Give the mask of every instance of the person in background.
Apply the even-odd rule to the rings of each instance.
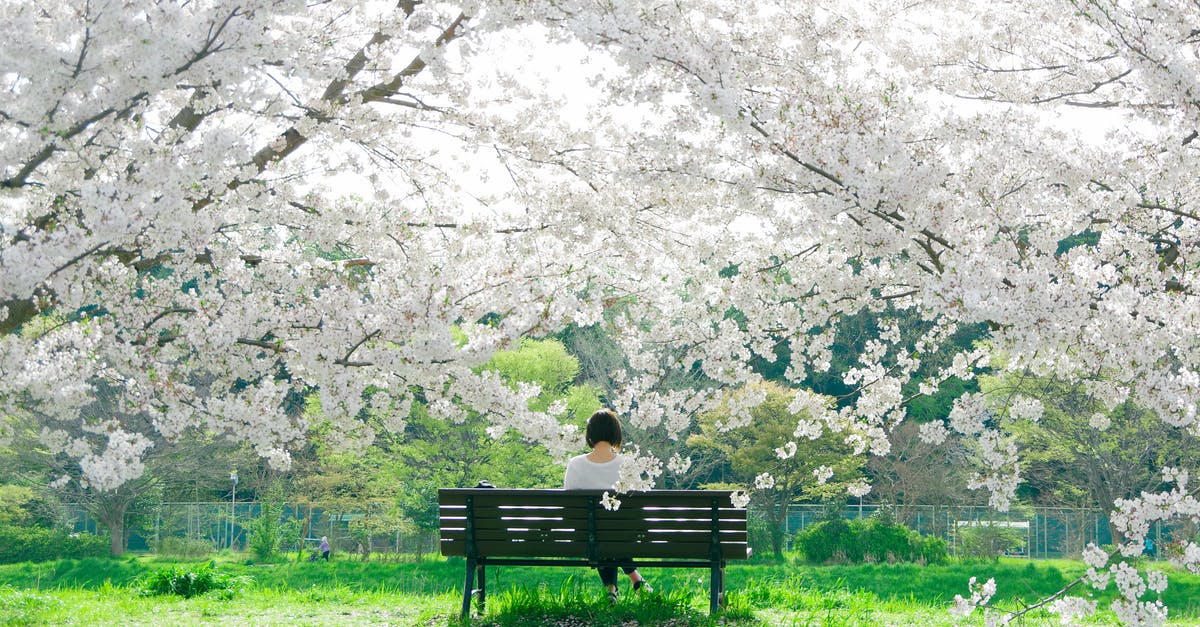
[[[319,550],[322,555],[322,559],[329,561],[330,550],[330,546],[328,540],[326,536],[322,536],[320,545],[319,546]]]
[[[620,469],[623,459],[620,450],[622,442],[622,430],[621,423],[615,412],[609,409],[602,409],[595,412],[588,420],[585,435],[586,445],[592,449],[589,453],[576,456],[568,461],[564,478],[564,488],[569,490],[582,489],[612,489],[619,478]],[[610,603],[615,603],[618,597],[616,566],[606,566],[597,568],[602,583],[608,591]],[[621,568],[629,577],[635,591],[652,592],[651,587],[632,564]]]

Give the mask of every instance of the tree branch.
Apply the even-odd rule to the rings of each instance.
[[[277,140],[257,151],[251,160],[258,174],[294,152],[308,140],[294,126],[284,131]],[[321,100],[330,103],[340,100],[351,79],[365,67],[368,47],[386,41],[390,36],[376,32],[371,38],[344,67],[346,76],[332,81],[323,92]],[[371,86],[360,93],[365,101],[393,96],[404,80],[419,73],[427,65],[418,54],[403,70],[387,82]],[[176,74],[185,71],[200,60],[223,49],[219,39],[231,20],[243,13],[241,9],[235,9],[220,22],[211,24],[203,45],[189,61],[175,70]],[[47,144],[12,176],[0,182],[0,188],[18,188],[29,184],[28,177],[51,157],[57,149],[55,141]],[[31,301],[16,305],[14,299],[7,308],[8,315],[0,324],[0,332],[11,332],[34,317],[40,309]],[[83,120],[68,129],[56,134],[63,139],[73,138],[93,124],[119,111],[110,107]],[[197,114],[190,103],[172,118],[170,122],[188,130],[194,130],[206,114]],[[462,26],[468,18],[461,13],[434,41],[434,46],[442,46],[460,35]],[[166,253],[134,262],[134,267],[141,271],[151,268],[169,257]],[[211,194],[194,202],[192,211],[201,211],[217,199]],[[418,2],[402,0],[397,5],[407,15],[411,15]],[[122,111],[127,111],[149,94],[142,92],[129,99]],[[227,189],[234,190],[258,179],[235,179],[227,185]],[[321,121],[328,121],[327,117],[316,114],[318,107],[311,107],[307,114]],[[197,93],[192,100],[203,95]]]
[[[365,336],[350,348],[344,356],[333,363],[340,365],[354,367],[370,366],[373,362],[351,361],[350,359],[354,352],[365,343],[381,334],[382,329],[377,329]]]

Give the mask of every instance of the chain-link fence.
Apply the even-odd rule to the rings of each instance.
[[[1096,509],[1032,507],[1016,507],[1008,512],[999,512],[983,506],[938,505],[886,506],[852,504],[832,511],[824,505],[792,504],[783,525],[788,549],[794,534],[832,515],[850,519],[870,517],[880,511],[921,534],[944,538],[953,554],[959,554],[968,535],[983,530],[1002,530],[1007,537],[1016,539],[1003,552],[1010,555],[1037,558],[1077,557],[1088,543],[1100,545],[1113,543],[1107,513]],[[165,503],[128,513],[126,520],[127,545],[130,550],[183,554],[201,554],[222,549],[246,550],[248,544],[250,523],[260,515],[261,508],[258,502],[183,502]],[[364,503],[354,510],[339,511],[308,504],[284,504],[282,521],[299,520],[299,547],[295,539],[279,548],[285,551],[314,550],[322,537],[328,537],[335,552],[376,556],[421,555],[437,552],[437,530],[420,529],[387,513],[395,510],[392,502]],[[1173,541],[1196,534],[1194,530],[1158,525],[1151,529],[1147,550],[1153,555]],[[74,530],[105,534],[107,530],[79,505],[68,505],[66,514]],[[751,511],[752,520],[762,515]]]
[[[127,512],[125,530],[128,550],[201,555],[223,549],[244,550],[249,546],[251,523],[261,515],[262,505],[257,502],[168,502]],[[359,509],[339,511],[308,504],[286,504],[282,506],[281,524],[298,521],[299,537],[285,538],[280,550],[286,552],[313,550],[318,546],[322,537],[327,537],[334,551],[365,557],[371,554],[420,555],[437,552],[437,531],[421,529],[387,514],[395,508],[391,502],[368,503]],[[75,532],[107,533],[106,529],[82,505],[70,504],[65,506],[66,519]]]
[[[938,505],[881,506],[862,504],[853,504],[831,512],[826,506],[797,504],[790,506],[785,523],[785,537],[789,538],[811,525],[835,515],[848,519],[869,517],[880,511],[908,527],[926,535],[931,535],[945,539],[952,553],[959,553],[968,532],[979,530],[1004,530],[1007,536],[1020,540],[1004,553],[1015,556],[1042,558],[1078,557],[1087,544],[1105,545],[1114,542],[1106,512],[1097,509],[1037,507],[1015,507],[1006,513],[983,506]],[[1154,555],[1169,543],[1194,532],[1185,529],[1155,523],[1147,542],[1147,552]]]

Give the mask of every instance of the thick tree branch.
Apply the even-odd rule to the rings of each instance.
[[[329,84],[320,99],[323,105],[308,107],[306,115],[321,122],[328,121],[327,116],[317,112],[329,105],[343,104],[357,98],[366,103],[393,97],[407,79],[420,73],[427,65],[419,53],[399,72],[388,81],[370,86],[351,97],[343,95],[350,82],[365,66],[368,48],[387,41],[390,37],[377,32],[372,37],[345,66],[346,78],[336,79]],[[259,174],[272,163],[282,160],[309,140],[294,126],[286,130],[272,142],[255,153],[251,161]],[[460,28],[468,17],[461,13],[436,39],[432,45],[438,48],[460,35]],[[229,186],[232,190],[250,181],[234,181]]]
[[[0,188],[18,188],[30,184],[28,180],[29,176],[49,159],[57,150],[57,140],[49,142],[22,165],[15,175],[0,182]],[[93,124],[116,112],[116,109],[110,107],[80,121],[68,128],[55,134],[58,139],[64,140],[73,138],[81,133]],[[129,100],[133,101],[144,97],[145,93],[141,93]]]
[[[1139,202],[1136,206],[1139,208],[1164,211],[1180,217],[1185,217],[1193,220],[1200,221],[1200,214],[1193,212],[1186,211],[1176,207],[1172,207],[1160,202]]]
[[[257,340],[250,338],[237,338],[234,343],[266,349],[277,354],[288,352],[292,352],[292,349],[283,346],[281,341],[273,341]]]
[[[802,159],[785,146],[772,140],[768,130],[752,118],[749,125],[758,133],[771,142],[774,149],[796,164],[834,184],[849,194],[853,205],[879,217],[889,224],[901,231],[905,230],[904,226],[905,218],[898,211],[884,212],[878,207],[867,209],[861,205],[854,190],[850,189],[840,178],[818,166]],[[942,251],[934,251],[931,242],[936,242],[948,250],[953,250],[953,246],[943,237],[926,228],[918,232],[927,239],[923,240],[914,237],[913,239],[931,259],[935,268],[917,264],[931,274],[939,274],[945,269],[939,258]],[[855,220],[861,227],[862,223]]]

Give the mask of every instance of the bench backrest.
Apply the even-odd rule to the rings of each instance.
[[[441,542],[441,554],[448,556],[491,557],[543,557],[597,559],[660,558],[746,559],[746,509],[734,507],[730,499],[731,491],[705,490],[658,490],[619,495],[619,509],[610,512],[600,503],[604,491],[593,490],[475,489],[443,489],[439,491]]]

